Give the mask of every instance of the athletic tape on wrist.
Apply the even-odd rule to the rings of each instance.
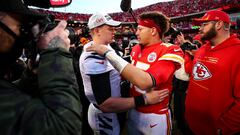
[[[105,57],[107,56],[105,55],[109,52],[113,50],[107,50],[103,55]]]
[[[110,51],[106,53],[106,57],[110,62],[115,69],[120,73],[121,73],[128,63],[128,62],[124,60],[113,51]]]

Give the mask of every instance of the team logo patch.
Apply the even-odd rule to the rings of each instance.
[[[195,64],[193,70],[193,76],[194,80],[205,80],[212,77],[212,75],[206,66],[201,63],[199,63],[199,62]]]
[[[158,55],[154,52],[153,52],[149,54],[147,58],[148,62],[154,62],[156,60],[157,56]]]
[[[106,63],[102,60],[103,61],[96,61],[95,63],[103,64]]]

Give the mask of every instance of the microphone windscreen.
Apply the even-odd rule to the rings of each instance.
[[[127,12],[131,7],[131,0],[122,0],[120,6],[120,7],[123,12]]]
[[[46,8],[47,9],[51,7],[51,5],[50,0],[23,0],[26,5],[30,6],[34,6],[42,8]]]

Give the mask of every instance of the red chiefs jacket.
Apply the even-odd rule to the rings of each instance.
[[[200,135],[213,135],[217,134],[230,135],[240,132],[240,57],[240,40],[235,37],[237,36],[232,36],[212,49],[209,43],[201,47],[195,55],[193,63],[193,68],[189,86],[187,93],[186,102],[186,109],[185,113],[188,124],[195,134]]]

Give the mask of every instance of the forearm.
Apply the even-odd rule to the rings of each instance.
[[[100,110],[101,110],[104,112],[109,112],[107,113],[115,112],[119,112],[128,110],[132,108],[136,108],[150,104],[154,104],[158,103],[162,101],[167,97],[169,96],[169,90],[167,89],[163,89],[165,90],[159,90],[155,91],[153,90],[141,95],[129,98],[114,97],[110,97],[107,99],[102,103],[98,106]]]
[[[231,109],[226,112],[220,119],[218,123],[219,123],[219,127],[217,128],[221,129],[223,134],[232,134],[236,133],[240,131],[240,126],[239,128],[240,122],[240,117],[239,119],[240,113],[240,103],[239,101],[235,101],[237,102],[231,107]]]
[[[154,104],[157,102],[152,102],[152,101],[154,98],[150,96],[151,99],[149,100],[146,94],[143,94],[138,96],[127,98],[115,97],[111,97],[106,100],[101,104],[99,105],[99,109],[103,111],[104,112],[109,112],[107,113],[116,112],[126,111],[132,108],[136,108],[138,107],[147,105],[150,100],[151,105],[152,104]]]
[[[22,90],[24,92],[28,94],[33,97],[36,96],[37,96],[38,92],[37,75],[32,73],[30,70],[30,69],[27,68],[23,73],[20,79],[14,82],[14,84],[18,86],[18,88]]]
[[[132,98],[123,98],[111,97],[106,100],[100,105],[99,104],[99,109],[103,111],[104,112],[110,113],[115,112],[119,112],[126,111],[130,109],[135,107],[135,105],[134,98],[130,97]]]
[[[153,84],[152,79],[149,73],[146,72],[130,64],[128,64],[123,70],[121,74],[125,78],[128,80],[134,85],[143,90],[146,90],[153,87]]]
[[[76,80],[74,76],[71,61],[70,55],[59,48],[54,49],[48,49],[41,53],[41,57],[38,70],[38,83],[39,85],[38,92],[39,90],[38,97],[34,98],[28,102],[24,110],[24,114],[22,116],[20,125],[21,133],[26,134],[26,133],[31,134],[43,134],[47,132],[54,134],[81,134],[81,119],[80,115],[81,109],[81,105],[79,100],[78,93],[76,85]]]
[[[228,110],[225,111],[227,112],[223,112],[219,119],[218,124],[219,122],[220,129],[221,129],[223,134],[231,134],[240,133],[240,82],[240,72],[239,61],[236,63],[235,64],[239,66],[233,66],[232,73],[231,83],[232,85],[231,89],[229,89],[229,93],[230,91],[232,95],[231,99],[228,100],[231,101],[228,106]]]
[[[67,52],[60,48],[51,48],[53,49],[48,49],[44,51],[39,55],[41,55],[40,60],[38,71],[38,80],[40,96],[42,101],[43,101],[47,108],[45,109],[49,109],[53,111],[59,116],[63,119],[67,120],[67,118],[72,117],[64,114],[72,115],[77,118],[80,114],[81,107],[80,102],[76,79],[73,69],[71,54]]]
[[[124,78],[128,80],[133,84],[135,85],[139,88],[144,90],[145,89],[151,88],[153,85],[152,79],[150,75],[146,72],[136,67],[135,67],[124,60],[116,54],[113,52],[111,51],[106,54],[106,57],[110,62],[121,74]]]
[[[65,29],[67,24],[68,23],[64,21],[60,21],[56,27],[52,30],[41,35],[37,43],[37,47],[40,52],[40,57],[38,69],[38,77],[37,75],[38,83],[38,93],[37,97],[29,101],[24,108],[24,112],[21,116],[21,120],[19,122],[19,134],[45,134],[47,133],[55,135],[68,134],[74,135],[73,134],[77,135],[81,134],[81,119],[80,115],[81,111],[81,107],[77,85],[76,78],[74,74],[71,55],[68,51],[70,45],[70,41],[68,38],[68,33]]]

